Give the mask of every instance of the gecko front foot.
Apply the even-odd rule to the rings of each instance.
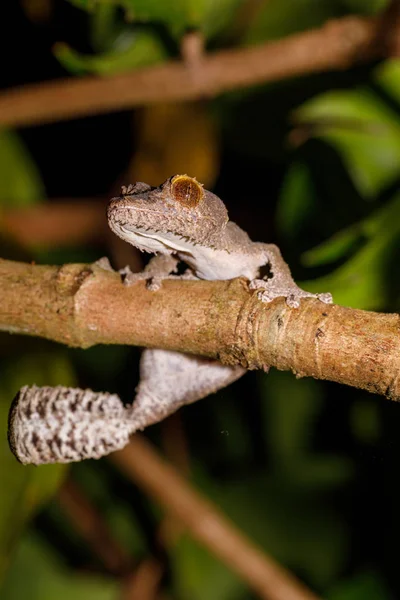
[[[163,281],[166,279],[197,279],[192,270],[189,268],[181,275],[175,274],[177,269],[178,260],[170,255],[158,255],[153,258],[142,272],[137,273],[133,273],[128,265],[119,271],[123,279],[124,284],[129,286],[139,281],[145,280],[147,289],[151,291],[156,291],[160,289]]]
[[[163,276],[157,272],[146,270],[136,273],[132,272],[128,264],[127,266],[117,271],[121,275],[124,285],[129,286],[138,281],[145,280],[147,288],[153,291],[157,291],[161,286],[162,280],[167,277],[167,275]],[[103,257],[97,260],[94,264],[104,270],[115,272],[107,257]]]
[[[108,258],[109,257],[103,257],[95,261],[93,264],[102,269],[108,271],[114,272],[114,271]]]
[[[160,289],[162,281],[165,277],[153,274],[154,273],[144,271],[136,273],[132,272],[128,265],[122,269],[118,271],[122,278],[123,282],[125,286],[129,286],[139,281],[146,281],[146,288],[152,291],[156,291]]]
[[[325,303],[329,304],[333,302],[331,293],[312,293],[301,289],[294,283],[280,282],[275,280],[274,276],[273,278],[265,280],[263,279],[255,279],[250,282],[249,288],[253,290],[258,290],[257,297],[262,301],[266,303],[270,302],[276,298],[285,297],[288,306],[294,308],[299,308],[301,299],[307,297],[316,298]]]

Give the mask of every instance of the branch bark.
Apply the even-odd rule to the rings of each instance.
[[[104,270],[97,265],[68,264],[60,267],[36,265],[0,260],[0,281],[2,292],[0,308],[0,329],[14,333],[33,335],[84,348],[97,344],[128,344],[169,349],[217,358],[226,364],[240,364],[250,369],[266,369],[270,366],[294,372],[298,377],[307,376],[339,382],[374,392],[395,400],[400,399],[400,315],[378,313],[325,304],[313,299],[304,299],[299,309],[290,309],[282,298],[266,304],[259,301],[255,293],[249,292],[246,279],[223,281],[166,281],[158,292],[148,291],[142,281],[128,288],[122,284],[118,273]]]
[[[182,61],[172,61],[159,65],[109,77],[85,77],[78,79],[72,78],[61,81],[44,82],[4,91],[0,95],[0,125],[19,127],[125,109],[158,102],[189,100],[214,96],[230,90],[267,82],[328,70],[341,70],[370,59],[398,55],[398,45],[390,42],[398,37],[399,21],[395,19],[387,20],[387,11],[378,17],[349,16],[327,22],[321,28],[299,33],[279,40],[256,46],[215,52],[204,56],[195,67]]]

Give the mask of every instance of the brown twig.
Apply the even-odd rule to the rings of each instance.
[[[58,199],[28,208],[3,209],[0,214],[0,231],[15,241],[21,246],[29,249],[38,246],[72,246],[78,244],[104,240],[108,228],[106,224],[105,213],[106,201],[101,198],[95,199],[77,198],[75,199]]]
[[[296,375],[326,379],[369,390],[395,400],[400,399],[400,338],[398,334],[400,321],[399,314],[383,314],[324,304],[318,300],[305,298],[298,309],[289,308],[282,298],[265,305],[249,289],[245,279],[225,281],[166,281],[157,293],[147,290],[143,281],[129,287],[123,285],[118,274],[93,265],[37,266],[0,259],[0,282],[2,293],[0,308],[0,329],[8,332],[40,336],[73,346],[88,347],[95,344],[128,344],[169,349],[212,357],[228,364],[240,364],[251,369],[272,366],[282,370],[292,370]]]
[[[89,77],[29,85],[19,88],[7,90],[0,94],[0,124],[10,126],[24,126],[124,109],[159,102],[188,100],[196,98],[209,97],[234,89],[327,70],[340,70],[369,59],[387,56],[389,51],[395,52],[397,47],[392,44],[381,43],[382,25],[386,13],[381,17],[348,16],[340,19],[329,21],[320,28],[292,35],[280,40],[252,47],[221,51],[205,55],[196,67],[195,73],[183,62],[168,62],[160,65],[106,78]],[[392,23],[386,34],[392,38],[396,35]]]
[[[112,534],[102,516],[77,485],[70,479],[63,484],[58,493],[57,498],[59,504],[78,532],[110,573],[121,576],[126,574],[131,571],[133,562],[128,555],[128,554],[115,539]]]
[[[381,16],[380,24],[377,30],[375,40],[371,40],[371,50],[373,51],[373,46],[381,48],[386,56],[399,56],[400,54],[399,32],[400,24],[400,0],[390,0],[387,5]]]
[[[193,69],[197,69],[199,68],[204,57],[204,38],[200,31],[191,31],[186,33],[182,39],[181,46],[181,56],[186,66]]]
[[[208,500],[203,497],[188,484],[172,467],[156,454],[150,445],[142,436],[136,435],[128,446],[121,451],[114,453],[110,458],[119,469],[185,525],[192,536],[207,547],[210,551],[243,578],[260,597],[267,600],[317,600],[317,597],[293,576],[257,547],[237,528]]]
[[[124,579],[122,586],[121,600],[156,600],[160,598],[159,591],[159,587],[163,572],[163,567],[159,561],[154,558],[147,558],[140,563],[132,574]]]
[[[108,572],[121,578],[121,600],[155,600],[159,597],[158,592],[160,581],[163,574],[163,566],[158,560],[152,557],[145,559],[133,567],[133,561],[126,551],[114,537],[103,517],[75,482],[69,479],[60,488],[57,495],[58,503],[78,533],[91,549],[96,557],[101,561]]]
[[[181,413],[175,413],[162,423],[161,432],[161,442],[163,451],[171,464],[183,475],[188,477],[191,471],[190,457],[187,437],[182,418]]]
[[[77,198],[75,199],[53,199],[53,201],[26,208],[14,208],[3,209],[0,213],[0,234],[16,243],[21,247],[29,251],[33,251],[37,248],[68,247],[93,243],[101,243],[107,241],[110,255],[116,268],[123,268],[128,264],[133,272],[142,270],[143,266],[140,256],[140,252],[113,235],[106,223],[105,212],[107,200],[100,198]]]

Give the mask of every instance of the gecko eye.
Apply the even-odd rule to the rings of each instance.
[[[184,206],[189,208],[196,207],[202,199],[204,193],[201,185],[194,179],[185,175],[176,175],[171,182],[171,191],[174,199]]]

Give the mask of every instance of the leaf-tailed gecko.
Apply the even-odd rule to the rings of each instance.
[[[290,307],[297,308],[304,297],[315,297],[326,303],[332,302],[331,294],[313,294],[300,289],[296,284],[276,245],[251,241],[248,235],[228,218],[227,210],[222,200],[188,175],[175,175],[156,188],[141,182],[122,188],[122,194],[110,201],[107,211],[108,224],[114,233],[140,250],[156,254],[142,273],[133,274],[127,268],[121,271],[126,285],[145,278],[148,288],[156,293],[165,278],[175,277],[222,280],[243,276],[250,280],[249,287],[257,292],[260,301],[267,302],[283,296]],[[215,360],[158,349],[145,349],[141,358],[140,379],[133,405],[124,407],[117,396],[67,388],[23,388],[14,402],[10,415],[9,439],[11,446],[18,459],[25,463],[64,462],[99,457],[124,446],[128,442],[130,434],[166,417],[182,406],[198,400],[238,379],[246,370],[240,366],[226,366]],[[183,261],[189,268],[183,275],[175,275],[179,261]],[[270,273],[268,279],[260,278],[260,268],[269,265]]]

